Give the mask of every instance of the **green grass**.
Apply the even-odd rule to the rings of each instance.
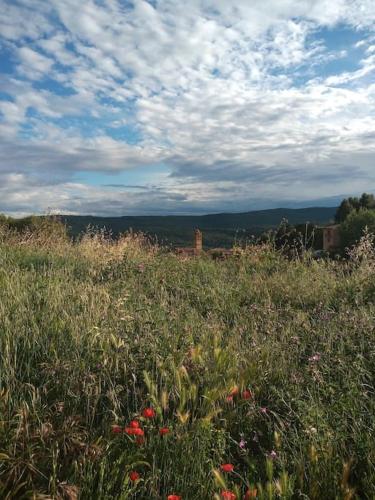
[[[306,259],[289,261],[267,247],[250,249],[228,260],[217,262],[205,258],[182,260],[159,249],[145,246],[141,238],[127,238],[114,245],[93,236],[75,246],[60,239],[42,244],[40,239],[23,242],[4,238],[0,248],[0,498],[166,499],[169,494],[179,495],[185,500],[211,499],[227,488],[242,498],[249,487],[257,489],[257,498],[368,499],[375,497],[375,340],[374,331],[375,267],[372,260],[347,263]],[[137,443],[133,436],[112,433],[114,423],[124,427],[137,417],[145,431],[145,443]],[[157,416],[149,421],[140,416],[143,408],[153,406]],[[233,463],[234,473],[218,472],[222,463]],[[128,477],[131,470],[139,472],[141,479],[134,484]],[[241,399],[241,392],[247,388],[253,393],[251,399]],[[237,386],[240,393],[227,402],[228,393]],[[170,433],[162,438],[157,429],[168,426]]]

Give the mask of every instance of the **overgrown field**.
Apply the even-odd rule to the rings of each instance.
[[[0,498],[121,499],[178,499],[189,500],[249,498],[362,499],[375,497],[375,322],[375,260],[370,251],[350,262],[316,261],[307,256],[297,260],[288,260],[268,247],[247,248],[226,261],[214,261],[204,258],[185,260],[147,245],[141,237],[128,236],[113,244],[98,235],[87,235],[80,243],[70,244],[61,233],[47,237],[41,233],[22,237],[3,235],[0,251]]]

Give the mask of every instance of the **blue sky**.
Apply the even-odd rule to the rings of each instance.
[[[175,0],[81,0],[0,0],[0,211],[14,215],[48,212],[107,215],[185,213],[202,213],[270,208],[280,206],[333,205],[343,196],[375,191],[375,2],[369,0],[191,0],[187,3]]]

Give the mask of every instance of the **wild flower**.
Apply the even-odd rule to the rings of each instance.
[[[268,411],[269,410],[265,407],[260,407],[259,411],[263,414],[266,415],[267,415]]]
[[[222,491],[221,492],[221,498],[224,500],[236,500],[237,496],[236,498],[236,494],[229,490],[224,490]]]
[[[242,449],[245,449],[246,448],[246,444],[247,444],[244,438],[242,437],[239,443],[239,447]]]
[[[122,432],[122,430],[121,426],[117,425],[112,425],[112,433],[117,434]]]
[[[135,427],[126,427],[124,430],[125,433],[129,435],[142,436],[144,436],[144,430],[139,427],[133,428]]]
[[[168,495],[167,500],[182,500],[182,497],[178,495],[172,494],[170,495]]]
[[[225,463],[227,464],[222,464],[220,467],[222,471],[227,472],[232,472],[234,469],[234,465],[229,463]]]
[[[136,420],[132,420],[131,422],[130,420],[129,427],[134,428],[138,428],[140,427],[140,423]]]
[[[151,419],[155,417],[156,416],[156,412],[155,411],[152,407],[148,407],[143,410],[142,414],[144,418]]]
[[[253,396],[252,392],[249,390],[244,390],[241,395],[242,399],[243,399],[247,400],[252,398]]]
[[[233,403],[234,398],[233,395],[228,395],[226,398],[226,402],[229,403]]]
[[[135,482],[139,480],[140,478],[140,474],[136,471],[132,471],[129,473],[129,477],[132,482]]]
[[[164,427],[159,429],[159,434],[162,436],[169,434],[170,430],[168,427]]]
[[[320,361],[321,357],[320,353],[317,353],[312,356],[308,358],[308,361],[312,363]]]
[[[230,396],[235,396],[239,394],[239,390],[238,386],[234,386],[229,393]]]
[[[267,454],[269,455],[267,455],[269,459],[274,460],[278,457],[278,456],[275,450],[273,450],[269,453]]]

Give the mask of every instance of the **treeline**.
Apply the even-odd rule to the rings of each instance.
[[[373,194],[363,193],[361,197],[350,197],[343,200],[337,210],[335,218],[335,221],[340,224],[341,246],[342,251],[354,245],[363,235],[365,230],[366,231],[371,234],[375,235],[375,198]]]
[[[364,209],[367,210],[375,210],[375,198],[373,194],[363,193],[360,198],[356,197],[350,197],[343,200],[338,208],[336,213],[335,218],[336,223],[341,223],[345,221],[349,215],[354,212],[358,212]]]
[[[306,250],[321,250],[323,246],[323,232],[322,228],[325,224],[315,224],[307,222],[302,224],[291,223],[286,219],[282,219],[278,226],[276,220],[273,228],[259,225],[240,230],[232,220],[233,227],[229,227],[227,219],[233,216],[239,218],[237,224],[244,221],[242,217],[251,214],[244,214],[220,214],[198,218],[196,227],[203,229],[205,248],[226,247],[231,247],[235,244],[241,245],[245,243],[268,242],[278,249],[289,255],[300,254]],[[359,197],[350,197],[343,200],[333,216],[336,223],[340,225],[341,246],[338,250],[344,253],[347,248],[353,246],[362,236],[366,228],[370,234],[375,234],[375,198],[373,194],[364,193]],[[85,224],[92,219],[86,217],[70,218],[55,216],[33,216],[17,219],[0,214],[0,226],[10,231],[26,233],[44,232],[76,239],[87,230]],[[134,230],[149,235],[152,240],[167,246],[185,246],[191,244],[193,231],[191,226],[183,227],[180,218],[171,216],[169,217],[133,217],[131,221]],[[98,226],[97,231],[108,230],[115,237],[132,229],[125,226],[123,232],[115,224],[108,227]],[[123,222],[122,218],[114,218],[118,225]],[[220,227],[220,223],[226,223],[228,227]],[[190,217],[184,224],[191,224]],[[109,223],[112,219],[104,220]]]

